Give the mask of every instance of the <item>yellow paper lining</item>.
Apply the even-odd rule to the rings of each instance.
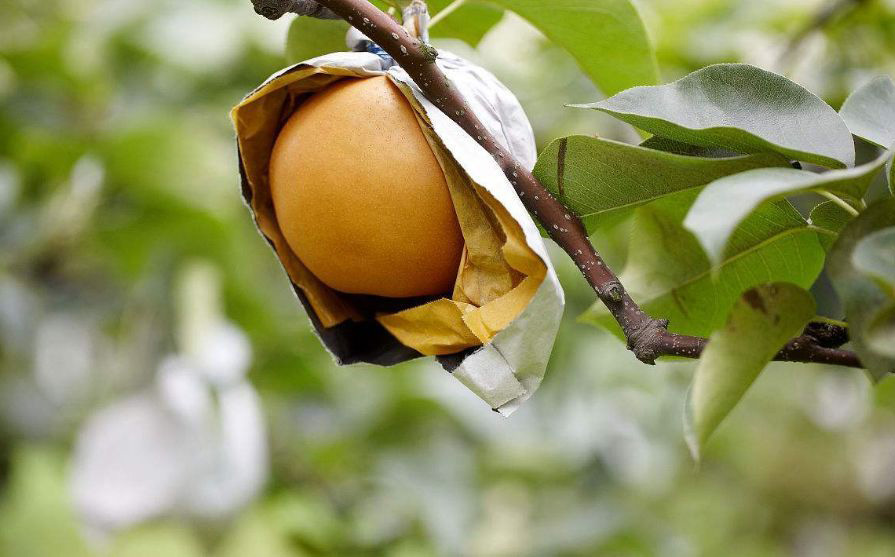
[[[431,127],[422,108],[405,85],[396,83],[414,108],[422,129],[445,175],[466,245],[451,298],[442,298],[402,311],[377,315],[376,319],[403,344],[427,355],[447,354],[488,342],[518,316],[531,300],[546,275],[546,266],[527,244],[520,226],[500,203],[483,188],[473,182],[443,145]],[[350,319],[357,321],[364,318],[348,298],[326,286],[307,269],[289,248],[278,226],[270,195],[267,174],[270,153],[283,120],[295,110],[303,94],[313,92],[345,76],[366,77],[366,73],[342,68],[323,68],[307,67],[275,78],[255,91],[234,108],[231,114],[236,129],[247,181],[252,193],[251,206],[258,228],[270,240],[291,281],[300,288],[324,327],[331,327]]]

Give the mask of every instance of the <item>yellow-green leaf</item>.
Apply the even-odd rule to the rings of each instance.
[[[842,302],[849,324],[852,346],[871,375],[878,380],[895,369],[895,357],[885,350],[879,351],[880,340],[870,342],[867,336],[868,331],[879,328],[878,314],[893,303],[892,288],[880,281],[878,272],[868,272],[870,268],[890,266],[895,254],[887,254],[885,249],[874,249],[871,256],[869,250],[874,244],[863,243],[866,238],[873,238],[874,233],[895,227],[895,199],[885,199],[874,203],[846,225],[830,252],[828,259],[828,270],[834,286]],[[895,339],[889,338],[889,345],[895,343]]]
[[[589,231],[597,228],[616,214],[680,191],[697,188],[720,177],[762,167],[788,165],[787,160],[775,154],[764,154],[715,158],[681,155],[599,138],[580,136],[573,136],[553,141],[540,155],[533,173],[546,187],[583,220]]]
[[[832,193],[856,202],[862,199],[868,188],[892,156],[892,152],[885,152],[875,160],[857,167],[830,171],[821,174],[790,168],[768,168],[752,170],[717,179],[704,188],[690,210],[683,225],[695,235],[713,262],[719,261],[733,232],[744,219],[762,204],[792,195],[811,191]]]
[[[799,334],[805,325],[815,315],[815,304],[810,294],[798,286],[788,283],[775,283],[757,287],[744,293],[732,309],[723,328],[712,334],[698,364],[691,386],[687,404],[687,440],[694,457],[698,460],[701,449],[718,426],[739,402],[769,361],[793,337]]]
[[[633,86],[653,84],[658,81],[658,73],[654,51],[644,25],[634,4],[629,0],[492,0],[492,2],[515,12],[535,26],[554,43],[566,49],[579,64],[584,72],[606,96],[611,95]]]

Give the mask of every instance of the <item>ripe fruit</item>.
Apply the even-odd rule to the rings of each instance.
[[[343,79],[315,93],[292,114],[280,132],[272,152],[269,167],[270,189],[279,226],[295,255],[325,284],[338,291],[393,297],[432,295],[449,292],[454,284],[464,243],[444,174],[420,128],[411,106],[394,84],[384,76],[359,79]]]

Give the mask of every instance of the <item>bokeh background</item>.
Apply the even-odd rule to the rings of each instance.
[[[248,0],[3,0],[0,4],[0,555],[20,557],[117,556],[585,556],[895,556],[895,386],[891,379],[874,388],[857,370],[780,363],[771,366],[718,432],[697,470],[682,439],[682,405],[693,366],[687,363],[640,364],[606,333],[574,321],[594,299],[562,252],[552,250],[568,297],[566,315],[543,388],[510,419],[499,417],[432,361],[421,360],[386,369],[366,366],[338,368],[318,344],[273,255],[255,230],[239,197],[234,140],[227,111],[249,90],[290,61],[284,53],[288,17],[273,24],[255,15]],[[639,0],[639,6],[655,43],[664,81],[714,62],[744,60],[788,75],[838,107],[850,90],[878,73],[895,74],[895,0]],[[434,41],[492,70],[517,93],[531,118],[540,147],[559,135],[586,133],[636,141],[635,132],[597,113],[564,108],[564,104],[602,98],[568,56],[515,16],[508,15],[474,48],[455,39]],[[628,247],[623,227],[595,239],[617,269],[623,265]]]

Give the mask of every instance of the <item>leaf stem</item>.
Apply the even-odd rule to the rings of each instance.
[[[853,207],[841,198],[834,194],[830,192],[823,190],[818,190],[817,193],[825,197],[839,206],[849,213],[853,216],[858,216],[859,212]]]
[[[429,28],[433,27],[463,5],[467,0],[455,0],[448,5],[433,16],[430,19],[428,23]]]
[[[839,234],[836,232],[813,224],[808,226],[809,229],[821,234],[829,236],[833,238],[837,238]]]

